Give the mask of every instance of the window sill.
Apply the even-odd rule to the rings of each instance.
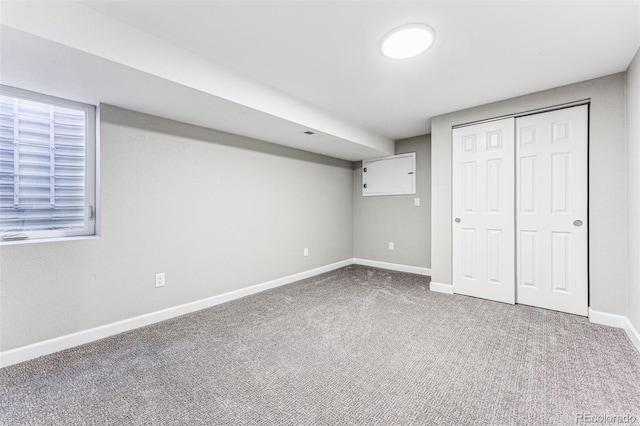
[[[72,236],[64,237],[44,238],[40,238],[28,239],[12,241],[0,241],[0,247],[5,246],[15,245],[30,244],[40,243],[59,242],[74,241],[85,240],[96,240],[100,239],[100,235],[91,235],[89,236]]]

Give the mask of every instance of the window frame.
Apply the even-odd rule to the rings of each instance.
[[[44,230],[9,232],[0,231],[0,246],[13,244],[81,239],[89,238],[98,236],[98,217],[99,213],[98,202],[98,130],[99,108],[94,105],[66,99],[28,90],[0,84],[0,94],[6,96],[57,106],[85,111],[85,155],[84,198],[85,202],[84,209],[84,225],[82,229],[66,230]]]

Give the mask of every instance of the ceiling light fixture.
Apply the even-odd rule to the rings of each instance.
[[[385,35],[382,40],[380,46],[381,53],[386,57],[393,59],[408,59],[420,55],[431,47],[435,40],[435,32],[429,25],[418,23],[414,23],[400,26],[394,29]]]

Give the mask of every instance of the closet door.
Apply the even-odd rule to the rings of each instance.
[[[588,312],[588,255],[587,246],[588,230],[587,213],[588,177],[587,160],[588,138],[587,105],[521,117],[516,120],[516,167],[517,279],[517,302],[524,304],[586,316]]]
[[[454,292],[508,303],[515,303],[514,202],[514,119],[510,118],[454,129],[452,137],[453,149],[453,256],[453,278]]]

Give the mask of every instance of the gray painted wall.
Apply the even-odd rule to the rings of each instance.
[[[627,72],[627,91],[626,95],[627,107],[627,171],[628,233],[629,239],[628,264],[627,315],[636,330],[640,330],[640,50],[638,50]]]
[[[625,316],[627,293],[626,285],[627,265],[626,185],[625,79],[624,72],[613,75],[439,116],[432,119],[432,231],[432,278],[435,282],[451,284],[451,126],[590,98],[591,102],[590,117],[589,175],[590,247],[590,307],[595,310]]]
[[[0,292],[0,350],[7,350],[231,291],[351,258],[353,247],[353,178],[352,163],[104,105],[101,111],[102,238],[93,240],[56,242],[3,246],[0,250],[1,287]],[[155,289],[154,284],[156,272],[166,272],[166,287]],[[303,247],[309,247],[310,257],[303,257]]]
[[[431,225],[430,221],[431,209],[431,135],[425,135],[396,141],[395,154],[416,152],[416,195],[406,195],[363,197],[361,188],[362,182],[362,162],[354,163],[354,257],[358,258],[413,266],[430,268],[431,264]],[[414,197],[421,198],[421,207],[414,207]],[[395,251],[388,250],[388,242],[395,242]]]

